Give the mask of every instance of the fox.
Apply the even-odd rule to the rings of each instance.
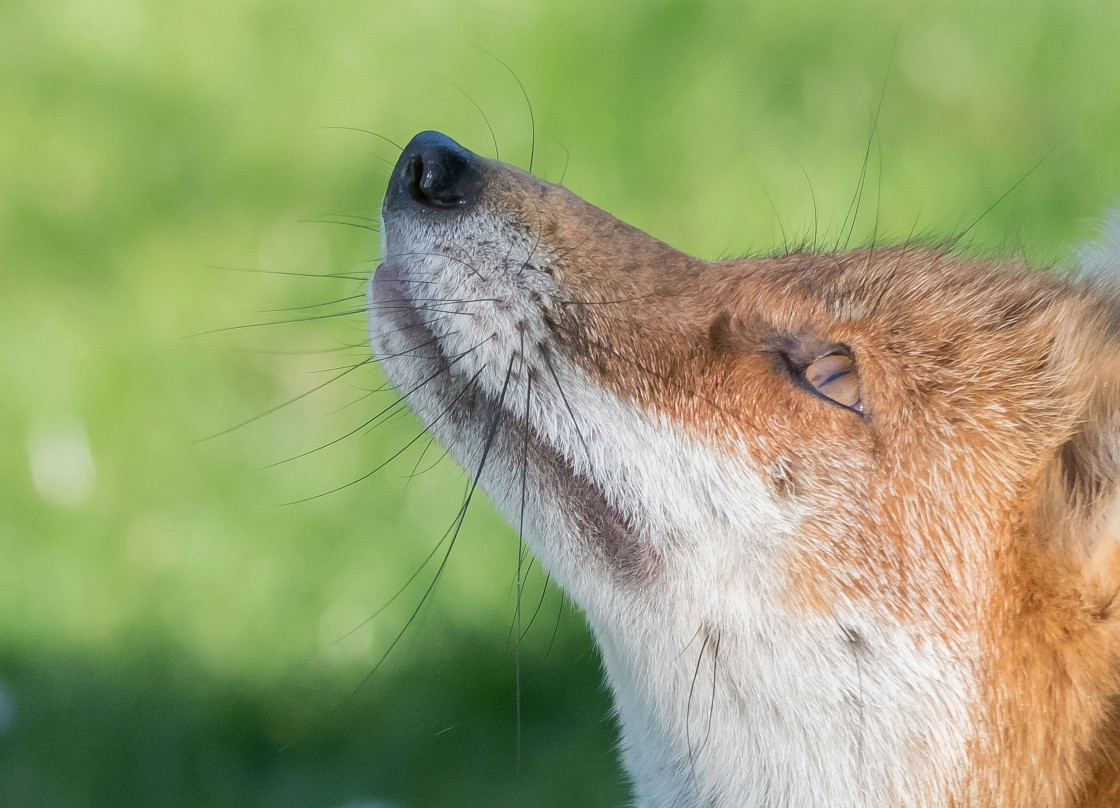
[[[385,375],[424,424],[491,499],[585,616],[601,655],[621,734],[620,753],[637,808],[924,807],[1100,808],[1120,805],[1120,219],[1114,216],[1099,245],[1082,250],[1079,271],[1033,266],[1016,257],[979,258],[944,245],[913,242],[708,261],[686,255],[573,194],[522,169],[477,155],[440,132],[421,132],[402,149],[382,203],[382,256],[368,286],[371,344]]]

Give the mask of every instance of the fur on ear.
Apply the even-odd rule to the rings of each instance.
[[[1120,299],[1102,285],[1094,284],[1094,292],[1065,311],[1051,358],[1065,380],[1068,420],[1059,429],[1055,446],[1043,466],[1036,493],[1036,522],[1041,540],[1080,573],[1082,594],[1092,608],[1110,611],[1120,592]]]
[[[1105,219],[1102,223],[1098,239],[1091,243],[1078,247],[1075,251],[1076,260],[1081,273],[1087,277],[1104,278],[1111,276],[1114,283],[1120,275],[1120,207],[1116,207]]]
[[[1056,317],[1051,357],[1052,369],[1060,379],[1067,405],[1065,424],[1056,424],[1055,447],[1043,465],[1036,492],[1036,526],[1042,543],[1079,573],[1083,597],[1091,607],[1107,613],[1120,604],[1120,207],[1104,220],[1099,240],[1075,250],[1086,294],[1078,300],[1070,300]]]
[[[1084,422],[1070,440],[1059,449],[1054,463],[1057,485],[1051,487],[1050,494],[1057,499],[1051,504],[1065,520],[1067,546],[1074,552],[1073,561],[1081,568],[1085,594],[1094,606],[1108,608],[1120,590],[1120,408],[1116,388],[1120,378],[1113,373],[1113,382],[1101,384],[1106,389],[1096,396],[1087,409]]]

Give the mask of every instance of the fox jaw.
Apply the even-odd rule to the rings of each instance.
[[[585,614],[599,644],[621,724],[623,758],[641,808],[704,806],[1099,806],[1120,804],[1120,619],[1113,603],[1120,585],[1120,298],[1107,279],[1116,259],[1097,251],[1098,277],[1070,279],[1008,261],[978,262],[917,245],[710,262],[686,256],[573,195],[516,168],[479,157],[439,133],[425,132],[405,147],[390,180],[383,207],[383,262],[370,282],[372,343],[387,375],[423,421],[486,491]]]

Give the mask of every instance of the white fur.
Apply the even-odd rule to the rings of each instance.
[[[567,405],[534,346],[549,339],[529,292],[548,298],[557,292],[550,277],[537,269],[550,259],[532,241],[490,217],[476,214],[452,232],[410,219],[385,223],[387,259],[406,265],[412,300],[463,314],[422,313],[446,357],[477,348],[452,366],[458,381],[423,386],[408,401],[468,472],[477,471],[489,426],[478,419],[456,429],[439,416],[459,384],[481,370],[479,384],[497,399],[512,368],[504,405],[516,420],[525,416],[525,366],[510,353],[526,349],[525,364],[537,368],[529,416],[536,433],[596,486],[658,555],[660,567],[647,585],[621,582],[588,551],[563,503],[549,493],[545,470],[529,469],[527,500],[522,504],[519,444],[513,429],[496,442],[481,482],[514,526],[524,517],[525,537],[545,565],[586,612],[600,646],[622,727],[624,760],[641,808],[856,807],[941,805],[963,777],[970,716],[978,706],[974,648],[947,648],[941,640],[842,605],[834,618],[792,614],[783,600],[783,542],[797,531],[801,515],[779,506],[750,465],[750,446],[730,454],[686,437],[661,415],[646,412],[597,385],[578,366],[555,353],[554,364]],[[432,374],[419,353],[410,351],[409,339],[375,311],[371,336],[390,378],[404,392]],[[852,650],[848,630],[860,633],[861,651]]]

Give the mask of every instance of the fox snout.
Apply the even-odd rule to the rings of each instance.
[[[387,375],[426,424],[487,493],[586,614],[599,645],[621,720],[624,759],[641,806],[1100,806],[1116,804],[1120,742],[1120,621],[1113,606],[1120,584],[1117,523],[1120,455],[1120,256],[1109,259],[1117,271],[1083,279],[1024,265],[1018,259],[976,260],[929,244],[871,245],[848,252],[806,251],[711,262],[685,255],[565,190],[514,167],[476,155],[442,134],[425,131],[409,142],[393,170],[383,204],[383,262],[371,281],[371,339]]]

